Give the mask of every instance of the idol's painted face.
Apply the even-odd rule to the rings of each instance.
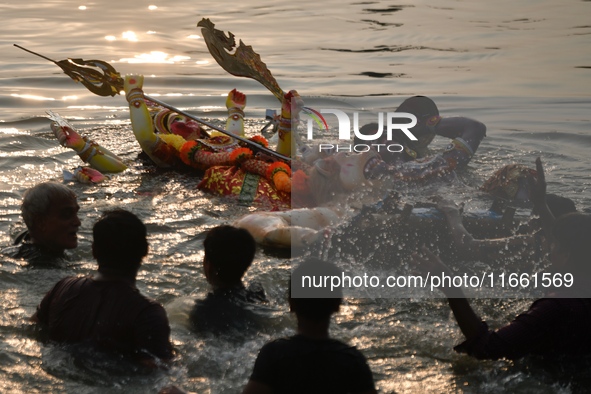
[[[61,251],[65,249],[73,249],[77,247],[77,233],[81,223],[78,217],[78,212],[80,208],[75,197],[63,200],[53,200],[49,212],[44,217],[39,220],[37,228],[35,232],[34,241],[50,250]]]

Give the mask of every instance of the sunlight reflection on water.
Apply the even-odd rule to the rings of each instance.
[[[139,148],[130,131],[126,99],[96,97],[67,78],[56,66],[9,46],[16,42],[56,59],[75,57],[109,60],[121,74],[142,73],[152,76],[145,81],[146,92],[223,125],[225,94],[234,87],[248,94],[247,132],[253,134],[262,128],[265,108],[279,109],[277,100],[255,81],[229,76],[213,61],[195,25],[203,17],[210,17],[219,29],[230,30],[259,53],[283,89],[297,88],[307,102],[337,99],[375,112],[396,107],[407,96],[417,94],[433,96],[444,116],[468,115],[487,124],[488,134],[464,177],[467,184],[458,197],[481,209],[474,190],[492,171],[509,162],[531,163],[541,153],[546,161],[551,189],[575,200],[580,209],[591,206],[588,148],[591,144],[589,107],[590,63],[588,54],[589,2],[573,1],[516,2],[417,2],[398,6],[381,0],[373,3],[272,3],[198,4],[185,0],[167,6],[112,2],[100,5],[57,0],[39,3],[5,2],[0,5],[2,39],[6,47],[0,60],[0,104],[5,109],[0,116],[0,186],[2,215],[0,239],[7,240],[24,228],[18,216],[22,192],[39,181],[61,179],[61,171],[81,164],[72,150],[60,148],[49,130],[45,109],[59,111],[92,138],[123,157],[131,169],[100,186],[70,185],[80,197],[82,224],[80,248],[74,252],[72,267],[56,270],[31,270],[9,261],[1,260],[0,289],[3,298],[0,358],[5,373],[0,379],[0,391],[83,392],[153,392],[170,381],[195,392],[238,392],[247,379],[259,348],[270,339],[293,332],[294,321],[287,311],[285,293],[289,264],[284,254],[260,248],[246,279],[261,281],[278,316],[268,333],[236,345],[218,339],[198,337],[187,329],[186,314],[194,299],[205,296],[208,289],[201,267],[203,233],[217,224],[228,223],[253,209],[197,191],[199,176],[159,171],[138,162]],[[25,321],[49,287],[63,276],[85,274],[95,269],[90,250],[92,223],[104,209],[122,206],[133,209],[149,226],[151,251],[138,280],[141,291],[165,304],[173,327],[173,340],[181,355],[169,372],[148,378],[112,378],[83,371],[76,375],[63,374],[74,367],[61,351],[39,344]],[[571,392],[552,375],[529,372],[527,366],[506,362],[479,362],[451,352],[462,337],[443,300],[350,299],[336,318],[332,334],[359,347],[366,354],[381,391],[405,393],[504,392]],[[530,300],[479,300],[474,303],[493,322],[503,323],[528,306]],[[436,147],[443,148],[448,141],[435,140]]]

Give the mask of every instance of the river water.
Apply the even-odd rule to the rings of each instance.
[[[580,209],[590,208],[591,88],[591,2],[576,0],[470,2],[413,0],[398,4],[386,1],[323,2],[247,1],[240,3],[176,1],[172,2],[51,0],[31,2],[0,1],[0,243],[5,246],[22,228],[19,206],[23,191],[40,181],[62,179],[62,172],[80,164],[74,152],[60,147],[50,131],[44,110],[51,109],[68,118],[76,127],[122,157],[131,169],[96,187],[70,183],[80,198],[82,224],[79,248],[73,253],[71,266],[61,269],[31,269],[21,262],[4,259],[0,261],[0,392],[149,393],[171,383],[198,393],[236,393],[246,383],[259,348],[270,339],[293,332],[294,321],[287,311],[285,295],[290,266],[287,254],[261,248],[246,279],[261,281],[267,292],[274,318],[269,330],[253,338],[224,339],[196,336],[187,327],[187,313],[195,299],[204,297],[208,289],[201,270],[203,232],[217,224],[228,223],[250,210],[196,190],[198,175],[157,171],[135,159],[140,150],[131,133],[126,99],[97,97],[72,81],[54,65],[15,48],[15,43],[57,60],[72,57],[107,60],[122,74],[145,73],[145,92],[220,125],[225,119],[224,96],[234,87],[248,95],[247,133],[254,133],[262,127],[266,108],[278,109],[278,101],[256,81],[229,76],[211,58],[195,24],[208,16],[220,30],[231,31],[259,53],[284,90],[297,89],[306,101],[333,100],[376,112],[395,108],[406,97],[418,94],[433,97],[443,116],[464,115],[487,124],[487,136],[463,177],[472,189],[502,165],[516,162],[531,165],[540,154],[546,164],[550,191],[572,198]],[[102,370],[99,364],[74,362],[60,347],[40,344],[28,319],[47,290],[64,275],[91,273],[95,266],[90,255],[91,225],[104,209],[115,207],[131,208],[149,227],[151,252],[138,279],[139,290],[165,304],[172,326],[172,337],[179,356],[169,371],[147,376]],[[443,299],[349,299],[334,323],[331,334],[356,346],[366,355],[381,393],[473,393],[571,393],[589,387],[588,368],[555,366],[550,369],[526,362],[481,362],[454,353],[452,347],[463,339]],[[495,327],[505,322],[531,304],[529,299],[475,299],[476,310]],[[465,192],[466,209],[479,205]]]

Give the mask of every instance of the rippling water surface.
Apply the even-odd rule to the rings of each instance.
[[[468,186],[459,197],[471,203],[470,191],[503,164],[514,162],[529,164],[540,154],[547,165],[549,189],[574,199],[580,209],[590,207],[591,87],[591,2],[579,0],[470,2],[413,0],[402,4],[385,1],[217,2],[70,1],[0,2],[0,243],[5,246],[23,228],[18,211],[23,191],[41,180],[60,180],[63,168],[70,170],[80,163],[72,151],[60,147],[51,133],[44,112],[49,108],[68,118],[79,129],[121,156],[131,169],[98,186],[70,185],[79,196],[83,221],[80,245],[68,269],[29,269],[19,261],[0,261],[0,392],[154,392],[170,382],[199,393],[235,393],[246,383],[259,347],[272,338],[292,333],[294,322],[286,310],[285,293],[290,266],[286,254],[260,249],[247,279],[260,281],[268,293],[275,318],[267,333],[235,341],[198,337],[187,329],[187,313],[196,298],[204,297],[208,288],[201,271],[203,233],[209,228],[231,221],[250,210],[197,191],[198,176],[157,171],[135,160],[140,150],[130,130],[127,104],[123,97],[97,97],[65,76],[56,66],[11,46],[15,43],[57,60],[72,57],[107,60],[121,73],[144,73],[146,93],[221,125],[225,116],[224,96],[234,87],[248,94],[248,133],[255,133],[264,123],[264,109],[279,107],[275,98],[255,81],[228,75],[211,59],[195,23],[208,16],[220,30],[231,31],[259,53],[284,90],[297,89],[307,102],[338,99],[349,105],[374,111],[394,108],[406,97],[417,94],[432,96],[444,116],[463,115],[485,122],[489,133],[463,177]],[[27,320],[46,291],[63,275],[89,273],[95,268],[90,253],[91,225],[104,209],[117,206],[129,207],[148,224],[152,252],[138,278],[141,291],[166,305],[179,358],[169,371],[150,376],[105,372],[96,364],[74,363],[59,347],[41,346]],[[336,318],[332,334],[357,346],[367,356],[380,391],[405,393],[502,392],[531,393],[575,392],[591,382],[584,370],[575,370],[576,379],[562,378],[564,374],[526,363],[482,362],[452,353],[452,348],[462,337],[444,300],[351,299]],[[530,300],[482,300],[474,301],[483,317],[498,326],[529,306]],[[383,262],[384,271],[397,262]]]

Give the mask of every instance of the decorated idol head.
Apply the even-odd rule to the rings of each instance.
[[[329,201],[336,195],[342,193],[349,193],[362,188],[372,186],[371,180],[380,172],[383,162],[378,154],[372,151],[361,153],[350,153],[342,152],[324,159],[317,160],[309,172],[306,181],[305,189],[298,189],[297,193],[306,193],[310,195],[314,205],[320,205]]]
[[[182,136],[185,140],[194,140],[202,136],[203,132],[199,124],[195,121],[168,109],[161,109],[154,117],[154,126],[159,133],[164,134],[174,134]]]

